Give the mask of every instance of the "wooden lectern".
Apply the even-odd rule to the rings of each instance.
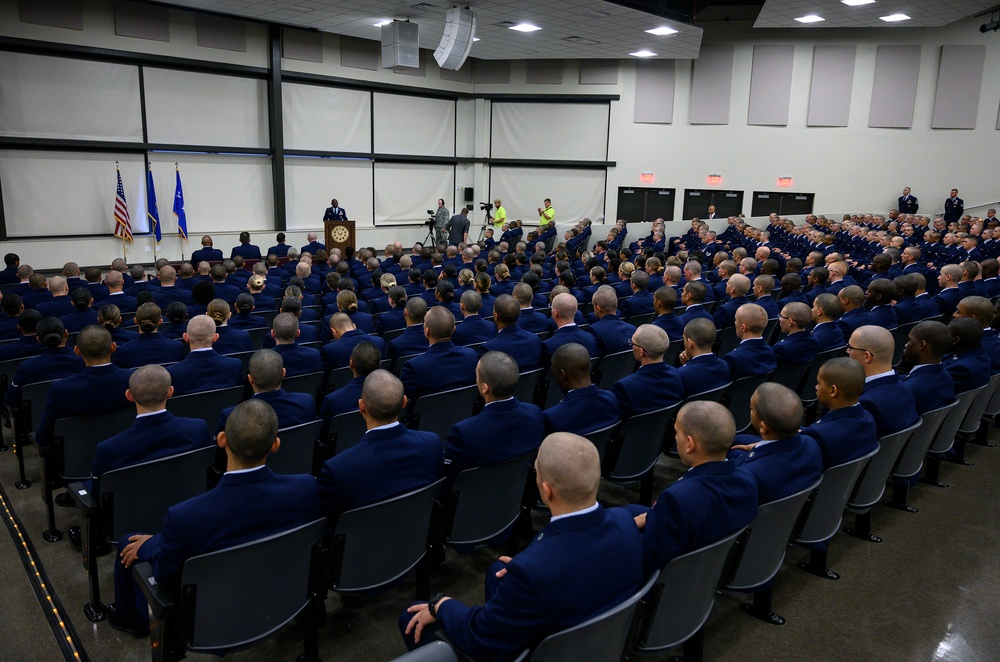
[[[342,252],[347,245],[356,247],[356,234],[355,221],[345,220],[328,220],[324,222],[325,228],[325,241],[328,251],[334,248],[339,248]]]

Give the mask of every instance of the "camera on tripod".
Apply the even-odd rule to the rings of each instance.
[[[488,211],[492,208],[492,204],[484,202],[480,202],[480,210],[484,211]]]

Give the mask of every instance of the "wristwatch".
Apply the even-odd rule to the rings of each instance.
[[[437,619],[437,613],[436,606],[439,601],[446,596],[444,592],[439,592],[432,596],[428,604],[428,610],[430,614],[433,618]]]

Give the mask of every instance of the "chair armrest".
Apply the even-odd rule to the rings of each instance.
[[[139,562],[132,565],[133,578],[145,597],[155,619],[159,620],[174,607],[174,603],[170,595],[162,586],[158,584],[153,576],[152,565],[148,562]]]
[[[74,482],[67,486],[69,495],[80,510],[86,516],[95,511],[99,507],[93,494],[91,494],[83,482]]]

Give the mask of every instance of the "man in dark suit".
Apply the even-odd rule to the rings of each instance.
[[[388,348],[388,357],[394,361],[401,357],[422,353],[429,347],[428,342],[424,334],[424,322],[428,307],[426,301],[418,297],[412,297],[406,301],[403,313],[406,323],[403,333],[391,341]]]
[[[521,328],[519,320],[523,312],[517,299],[510,295],[501,295],[495,300],[493,315],[494,321],[498,330],[495,336],[482,346],[485,351],[497,351],[504,352],[511,356],[517,364],[519,372],[526,372],[541,367],[542,342],[537,335]]]
[[[735,424],[731,413],[721,404],[708,401],[694,401],[683,406],[678,413],[674,427],[678,454],[688,471],[661,493],[651,509],[640,506],[627,506],[643,534],[644,568],[645,575],[660,569],[672,559],[721,539],[749,525],[757,515],[758,491],[754,477],[725,458],[735,436]]]
[[[428,485],[443,475],[443,443],[436,433],[409,430],[398,421],[399,415],[407,403],[402,382],[388,371],[377,370],[366,376],[358,408],[366,423],[367,431],[358,444],[326,461],[322,468],[319,478],[321,512],[328,517],[328,527],[332,529],[340,515],[349,510],[361,507]]]
[[[339,203],[337,199],[331,199],[331,206],[326,209],[324,214],[323,221],[334,220],[332,221],[344,220],[348,220],[346,210],[339,206]]]
[[[648,291],[649,283],[649,274],[644,271],[636,270],[631,275],[630,280],[632,295],[621,304],[621,317],[627,319],[632,316],[648,314],[653,312],[653,295]]]
[[[575,321],[578,305],[577,301],[573,295],[568,293],[560,293],[552,300],[552,319],[556,325],[556,331],[543,344],[543,355],[541,361],[544,366],[562,345],[570,343],[578,344],[584,347],[592,357],[598,357],[597,339],[591,334],[579,328]]]
[[[322,358],[319,350],[311,347],[305,347],[298,344],[297,340],[301,335],[298,319],[293,313],[281,313],[273,320],[270,334],[275,344],[273,348],[282,358],[286,377],[290,377],[322,371]]]
[[[612,385],[612,391],[617,398],[619,414],[621,419],[670,406],[681,401],[684,396],[684,386],[679,373],[674,367],[664,364],[663,357],[669,346],[669,339],[663,329],[651,324],[646,324],[635,329],[630,340],[633,356],[640,365],[636,372],[619,380]]]
[[[870,307],[869,312],[871,323],[881,326],[890,330],[897,328],[898,324],[897,316],[892,302],[897,293],[897,287],[893,281],[885,278],[880,278],[869,283],[866,293],[866,302]]]
[[[153,289],[154,302],[163,309],[165,310],[170,303],[177,301],[181,302],[188,306],[192,305],[194,301],[190,291],[176,285],[176,270],[171,266],[168,265],[161,268],[159,272],[159,277],[160,287]]]
[[[720,330],[735,325],[736,312],[741,306],[750,302],[746,295],[751,285],[749,278],[741,274],[735,274],[729,280],[726,290],[728,300],[717,307],[713,314],[716,328]],[[765,321],[767,316],[765,311]]]
[[[314,256],[320,250],[326,250],[326,246],[322,243],[318,241],[317,233],[313,232],[309,232],[307,235],[307,244],[301,247],[300,253],[309,253]],[[291,257],[290,252],[288,257]]]
[[[903,363],[912,366],[908,374],[900,376],[900,379],[913,395],[919,416],[953,402],[955,395],[954,383],[951,376],[942,364],[942,359],[952,351],[952,336],[946,325],[937,321],[924,321],[917,324],[910,330],[903,352]]]
[[[598,355],[603,356],[629,350],[629,341],[636,327],[622,320],[617,314],[617,295],[613,287],[609,285],[602,285],[593,296],[594,312],[597,320],[587,329],[596,338]]]
[[[316,420],[316,407],[313,395],[299,392],[287,392],[281,388],[285,373],[281,355],[270,349],[262,349],[256,351],[250,359],[248,367],[248,381],[254,392],[252,398],[262,400],[271,406],[278,418],[280,430]],[[227,420],[236,407],[229,407],[220,413],[217,428],[217,433],[225,429]]]
[[[778,366],[791,365],[801,365],[813,361],[819,351],[819,343],[816,337],[811,334],[807,328],[811,319],[811,311],[808,305],[804,303],[793,302],[784,306],[779,315],[779,326],[785,337],[773,347],[776,360]]]
[[[466,347],[458,347],[451,339],[455,329],[454,316],[445,308],[439,305],[426,313],[423,327],[429,346],[425,352],[407,362],[399,373],[407,398],[415,402],[420,396],[469,385],[475,383],[475,373],[478,356],[475,351]]]
[[[915,297],[917,286],[916,279],[910,274],[905,274],[892,279],[896,292],[892,308],[900,325],[913,323],[923,319],[919,304]]]
[[[891,365],[894,349],[894,341],[890,331],[878,326],[868,325],[858,328],[850,337],[847,347],[848,356],[860,363],[865,371],[865,385],[859,400],[864,408],[870,412],[875,420],[879,438],[902,430],[916,423],[920,419],[914,399],[908,388],[902,384]]]
[[[241,289],[226,282],[226,272],[225,267],[221,264],[216,264],[211,266],[211,277],[215,292],[215,298],[222,299],[231,305],[235,303],[236,299],[241,292]]]
[[[486,342],[492,339],[496,334],[496,327],[482,318],[479,313],[481,308],[482,298],[478,292],[470,290],[461,294],[460,309],[463,315],[461,323],[457,324],[453,337],[455,343],[462,346]]]
[[[961,218],[964,213],[964,201],[958,197],[958,189],[951,189],[949,197],[944,201],[944,212],[943,216],[945,223],[949,224],[953,222],[957,222]]]
[[[485,402],[483,409],[476,415],[455,424],[445,440],[445,459],[446,471],[451,477],[468,468],[496,464],[525,454],[538,448],[546,432],[541,410],[533,404],[520,402],[514,395],[518,379],[518,366],[510,356],[502,352],[489,351],[479,360],[476,370],[476,385]]]
[[[552,357],[551,366],[554,384],[550,382],[549,389],[557,386],[566,394],[561,401],[543,412],[547,432],[571,432],[575,434],[586,434],[606,427],[619,421],[617,398],[610,392],[602,390],[592,383],[590,356],[586,348],[576,343],[570,343],[559,347]]]
[[[121,273],[113,270],[108,273],[103,280],[108,289],[108,296],[101,300],[96,299],[93,308],[98,310],[104,305],[112,304],[118,307],[121,313],[125,315],[135,312],[138,306],[136,298],[123,293],[124,281]]]
[[[964,274],[962,268],[956,264],[947,264],[941,267],[938,278],[938,284],[941,289],[933,298],[941,315],[950,315],[954,313],[961,298],[961,294],[958,286]]]
[[[815,325],[810,333],[817,340],[819,351],[824,351],[845,346],[846,339],[836,321],[842,314],[842,308],[839,298],[835,295],[824,293],[816,297],[812,304],[811,313]]]
[[[774,371],[777,367],[774,351],[761,336],[767,324],[766,312],[758,305],[750,303],[742,305],[736,312],[735,331],[740,343],[736,348],[721,357],[730,366],[731,376],[734,381],[744,377],[764,374]]]
[[[255,259],[263,259],[259,247],[250,244],[250,233],[245,231],[240,233],[239,239],[240,245],[232,249],[231,253],[231,257],[240,256],[246,260]]]
[[[48,301],[52,299],[53,295],[49,289],[47,280],[43,274],[35,272],[28,277],[28,283],[31,289],[26,292],[18,292],[22,297],[22,301],[26,309],[34,309],[40,304]]]
[[[213,247],[213,239],[208,235],[204,235],[201,239],[201,244],[202,248],[193,252],[191,256],[191,263],[196,266],[202,262],[210,262],[217,261],[221,262],[224,258],[222,251]]]
[[[243,385],[244,373],[242,364],[238,358],[222,356],[211,347],[218,337],[215,322],[206,315],[198,315],[191,319],[183,336],[190,346],[190,352],[183,360],[168,367],[176,396]]]
[[[750,434],[737,435],[728,458],[755,477],[758,489],[759,504],[763,505],[798,492],[814,484],[821,478],[823,470],[822,454],[816,441],[799,433],[803,413],[800,397],[789,388],[773,382],[766,382],[757,388],[750,400],[751,423],[760,435],[759,441]]]
[[[380,337],[366,334],[363,330],[357,329],[350,316],[345,313],[340,312],[333,314],[330,318],[330,328],[334,341],[330,342],[323,346],[321,350],[323,369],[328,373],[333,370],[348,366],[351,353],[354,347],[359,343],[365,341],[374,343],[385,356],[386,349],[384,340]]]
[[[549,435],[540,447],[536,464],[536,483],[542,500],[552,513],[552,520],[523,552],[512,558],[503,556],[487,570],[485,605],[472,607],[438,593],[429,603],[416,603],[400,616],[399,627],[409,648],[434,640],[433,631],[440,628],[458,649],[478,659],[512,660],[523,650],[534,646],[546,636],[586,620],[624,601],[638,590],[643,581],[641,540],[636,525],[625,509],[604,510],[595,500],[600,479],[600,461],[596,448],[584,438],[568,434]]]
[[[717,335],[713,320],[709,318],[698,318],[689,322],[684,329],[684,349],[678,357],[682,365],[679,371],[686,398],[727,385],[732,381],[729,364],[716,356],[711,350]]]
[[[977,320],[983,329],[982,347],[986,355],[990,360],[990,375],[1000,373],[1000,339],[991,325],[993,319],[996,314],[994,307],[990,300],[979,296],[972,296],[961,299],[955,311],[955,319],[968,317]]]
[[[651,323],[666,331],[670,342],[682,342],[684,323],[674,312],[674,308],[678,299],[677,291],[673,288],[664,286],[654,291],[654,312],[658,313]]]
[[[267,249],[267,255],[274,255],[277,257],[286,257],[289,249],[289,246],[285,243],[286,237],[283,232],[279,232],[276,237],[277,244]]]
[[[917,198],[911,194],[911,191],[910,187],[904,187],[901,195],[898,199],[898,211],[902,214],[915,214],[919,207]]]
[[[350,359],[350,366],[353,377],[349,383],[337,389],[325,396],[321,405],[320,417],[323,421],[323,426],[321,430],[321,439],[329,439],[329,428],[333,418],[341,414],[358,411],[359,403],[365,378],[379,368],[382,357],[380,350],[372,342],[362,341],[353,348]]]
[[[764,308],[769,320],[778,319],[780,310],[777,303],[773,297],[773,293],[775,285],[775,278],[769,274],[760,274],[754,281],[752,290],[754,295],[754,302]]]
[[[681,302],[685,307],[684,312],[678,316],[685,328],[689,322],[697,318],[704,318],[714,323],[714,319],[711,313],[706,310],[703,305],[707,289],[704,283],[698,282],[686,283],[681,292]]]
[[[826,413],[812,425],[801,430],[801,434],[816,441],[822,453],[824,470],[837,465],[859,458],[877,448],[878,440],[875,422],[870,413],[861,406],[858,400],[864,387],[865,377],[864,371],[858,362],[846,357],[839,357],[828,361],[820,368],[817,379],[816,395],[820,405],[826,409]]]
[[[869,312],[864,307],[865,295],[860,286],[853,285],[842,288],[837,295],[844,313],[837,319],[836,323],[845,338],[849,338],[854,330],[862,326],[876,324]]]
[[[75,308],[69,296],[69,290],[66,278],[62,276],[52,276],[48,282],[48,287],[52,297],[47,300],[37,303],[34,307],[44,317],[62,317],[74,312]]]
[[[16,341],[0,346],[0,362],[37,355],[43,352],[44,346],[37,341],[37,326],[43,319],[41,314],[35,309],[24,310],[18,315],[16,328],[19,334]]]
[[[108,622],[113,627],[137,636],[145,636],[149,631],[146,602],[141,591],[136,588],[129,568],[135,561],[152,561],[154,576],[158,584],[178,589],[183,563],[191,557],[251,541],[310,522],[318,516],[318,492],[315,479],[305,475],[278,475],[265,466],[266,457],[279,448],[277,417],[267,404],[259,400],[250,400],[239,405],[227,422],[227,429],[218,436],[218,444],[227,451],[227,471],[214,489],[168,509],[160,533],[153,536],[139,534],[123,537],[119,544],[121,563],[115,563],[115,602],[109,607]]]
[[[947,325],[952,338],[952,354],[943,361],[944,368],[952,377],[956,394],[984,386],[990,381],[991,362],[982,345],[983,329],[975,318],[956,318]]]

